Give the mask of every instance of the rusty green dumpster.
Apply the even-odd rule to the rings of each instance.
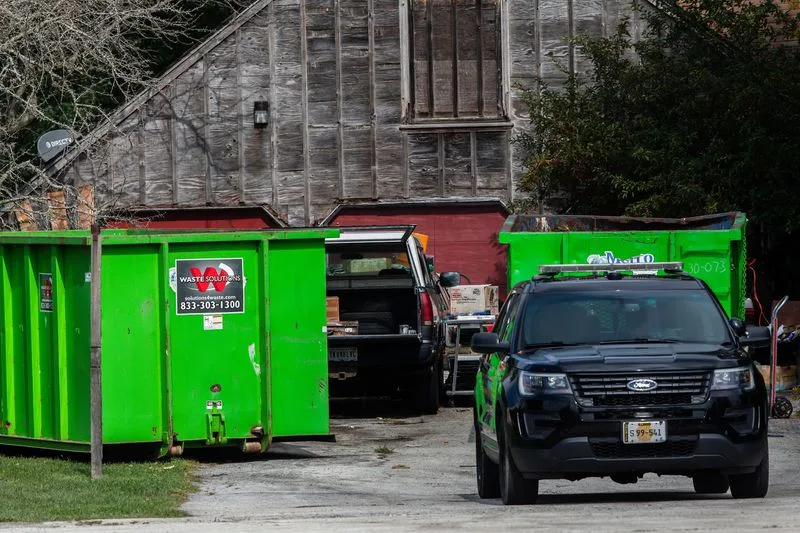
[[[266,450],[273,438],[323,436],[329,434],[324,238],[338,236],[336,228],[237,232],[159,232],[136,230],[105,230],[101,232],[102,440],[104,445],[146,445],[163,455],[193,447],[234,446],[253,452]],[[0,232],[0,293],[3,303],[0,324],[0,444],[48,449],[90,451],[90,232]]]

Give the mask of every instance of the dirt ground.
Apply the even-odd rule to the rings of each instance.
[[[337,442],[279,443],[258,460],[205,461],[200,470],[201,490],[184,505],[191,517],[177,520],[102,521],[89,524],[48,524],[35,527],[5,526],[16,531],[137,531],[234,531],[275,530],[296,532],[497,531],[535,527],[537,531],[752,531],[768,528],[779,531],[798,531],[800,491],[800,423],[799,419],[773,421],[770,429],[771,488],[765,500],[733,500],[729,495],[695,496],[689,478],[647,476],[636,485],[618,485],[607,479],[574,482],[542,481],[540,504],[527,507],[505,507],[497,500],[479,500],[475,492],[474,439],[471,429],[471,412],[468,407],[443,408],[437,416],[412,416],[370,404],[364,414],[363,406],[346,408],[333,416],[331,427]]]

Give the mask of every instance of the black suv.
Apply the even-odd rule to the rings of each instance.
[[[535,503],[540,479],[576,479],[608,476],[618,483],[634,483],[646,473],[692,476],[696,493],[725,493],[729,488],[734,498],[758,498],[766,496],[769,481],[767,432],[768,402],[764,381],[754,369],[746,347],[769,343],[768,328],[745,327],[740,319],[728,319],[708,285],[681,272],[679,263],[642,265],[553,265],[540,267],[544,274],[517,285],[504,303],[493,332],[474,335],[472,349],[483,355],[476,384],[474,415],[478,493],[482,498],[501,497],[504,504]],[[590,270],[579,275],[573,270]]]

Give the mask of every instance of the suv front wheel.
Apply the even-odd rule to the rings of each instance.
[[[478,494],[481,499],[496,498],[500,495],[500,490],[498,466],[488,456],[483,448],[482,435],[480,425],[477,414],[477,409],[473,409],[476,455],[476,477]]]
[[[496,421],[497,427],[498,445],[500,452],[499,470],[500,492],[501,499],[504,505],[522,505],[535,503],[538,497],[538,480],[526,480],[518,470],[513,460],[509,446],[505,437],[504,419],[499,412]]]
[[[765,452],[764,457],[759,465],[754,472],[748,474],[730,475],[730,488],[732,496],[737,499],[758,498],[764,498],[768,492],[769,484],[769,457],[768,448],[765,444]]]

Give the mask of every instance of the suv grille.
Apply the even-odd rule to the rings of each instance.
[[[651,458],[675,457],[690,456],[695,452],[697,445],[697,438],[677,438],[666,440],[668,442],[648,444],[625,444],[618,441],[590,442],[592,452],[596,458],[603,459]]]
[[[570,374],[569,379],[577,400],[583,406],[630,407],[635,406],[671,406],[703,403],[708,393],[711,376],[710,372],[700,371],[690,371],[688,372],[654,373],[646,374]],[[648,379],[653,381],[658,385],[651,391],[630,391],[627,386],[630,381]]]

